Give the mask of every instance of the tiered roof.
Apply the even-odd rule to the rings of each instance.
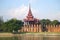
[[[34,17],[32,14],[32,13],[30,5],[29,8],[28,14],[24,20],[25,21],[39,21],[35,18]]]

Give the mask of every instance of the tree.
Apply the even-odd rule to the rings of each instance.
[[[46,19],[46,25],[52,24],[50,23],[52,22],[48,19]]]
[[[3,23],[3,17],[0,16],[0,27]]]
[[[3,18],[4,17],[0,16],[0,31],[3,31],[1,30],[3,23],[4,23]]]
[[[45,24],[46,25],[51,24],[51,21],[48,19],[43,19],[39,22],[41,22],[41,24]]]
[[[3,24],[2,29],[3,31],[8,32],[12,32],[13,30],[17,31],[19,28],[20,30],[23,25],[23,22],[20,20],[14,19],[10,19],[12,20],[9,20]]]
[[[57,20],[53,20],[52,23],[52,25],[58,25],[59,23],[59,21]]]

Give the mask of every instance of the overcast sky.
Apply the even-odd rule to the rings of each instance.
[[[46,19],[55,20],[59,20],[60,22],[60,0],[0,0],[0,16],[3,16],[3,18],[5,21],[11,19],[12,18],[16,18],[21,20],[25,18],[28,12],[29,6],[29,2],[31,4],[31,8],[33,16],[36,18],[41,19]]]

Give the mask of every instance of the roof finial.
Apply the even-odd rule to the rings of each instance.
[[[31,8],[31,6],[29,2],[29,11]]]

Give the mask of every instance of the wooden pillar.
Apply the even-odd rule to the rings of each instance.
[[[32,23],[31,27],[32,25],[32,32],[34,32],[34,28]]]
[[[33,26],[33,33],[34,31],[34,24]]]
[[[36,33],[37,31],[37,25],[35,25],[36,29]]]
[[[30,33],[31,31],[31,24],[30,26]]]
[[[30,31],[30,24],[29,26],[29,33]]]
[[[42,32],[41,25],[39,25],[39,32]]]
[[[48,32],[51,32],[50,27],[51,29],[51,25],[48,25]]]
[[[56,29],[55,25],[53,25],[54,27],[53,31],[55,32],[55,27]]]
[[[34,33],[35,31],[35,24],[34,26]]]
[[[32,31],[33,27],[31,24],[31,32],[33,32],[33,29]]]
[[[37,33],[38,31],[38,23],[36,27],[37,27]]]

